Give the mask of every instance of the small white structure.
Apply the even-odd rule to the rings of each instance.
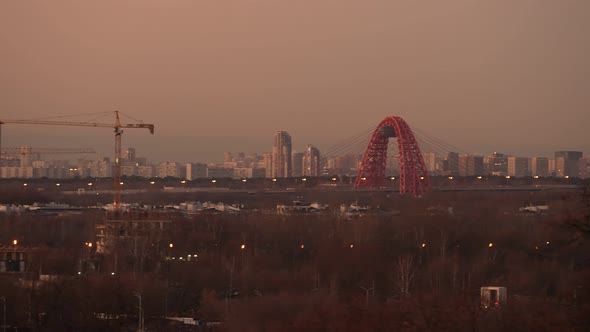
[[[507,301],[507,291],[506,287],[488,286],[486,287],[481,287],[480,292],[481,300],[481,304],[482,308],[486,309],[493,308],[499,308],[506,305]]]
[[[544,213],[548,212],[550,206],[542,204],[535,205],[532,204],[519,208],[519,212],[528,213]]]

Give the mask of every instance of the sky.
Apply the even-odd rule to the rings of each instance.
[[[323,149],[373,127],[388,115],[402,116],[411,126],[468,152],[485,153],[496,151],[525,156],[540,155],[551,156],[555,150],[578,150],[590,153],[590,0],[452,0],[438,1],[392,0],[148,0],[52,1],[0,0],[0,119],[28,119],[116,111],[132,116],[122,121],[135,124],[136,119],[155,124],[156,135],[135,128],[124,131],[123,147],[136,147],[138,155],[157,161],[221,161],[224,151],[270,152],[275,130],[286,130],[291,134],[295,150],[301,151],[308,143]],[[113,155],[113,136],[109,129],[6,124],[2,129],[2,145],[63,148],[94,147],[101,155]],[[55,119],[61,120],[113,122],[111,115]]]

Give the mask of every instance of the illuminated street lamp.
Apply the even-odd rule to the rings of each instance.
[[[396,179],[395,176],[393,176],[389,179],[394,180]]]
[[[18,242],[16,239],[14,240],[13,241],[13,245],[16,246],[17,246]]]
[[[244,245],[243,243],[240,248],[242,250],[244,250],[246,247],[245,243]]]
[[[535,179],[539,179],[539,175],[535,175],[534,178]]]
[[[272,182],[276,182],[277,180],[278,179],[274,178],[273,177]]]
[[[448,176],[449,181],[450,180],[453,180],[453,176]]]
[[[169,243],[169,248],[173,248],[174,246],[174,244],[173,243]]]
[[[302,178],[303,183],[304,182],[308,180],[306,178]]]
[[[424,180],[424,176],[420,176],[420,180]]]
[[[120,182],[120,185],[123,185],[124,183],[125,182]]]
[[[29,185],[27,183],[23,183],[23,186],[27,187],[25,186]]]
[[[155,184],[155,181],[150,181],[150,184],[153,185]]]
[[[510,175],[506,175],[505,177],[506,179],[510,179],[512,177]]]
[[[350,244],[350,245],[351,250],[354,246],[354,244]]]
[[[424,248],[426,247],[426,243],[422,243],[421,247]]]
[[[494,245],[491,241],[488,245],[489,248],[492,248]]]
[[[213,183],[214,183],[218,182],[214,179],[210,181]]]
[[[363,181],[366,181],[366,177],[361,177],[362,182]]]
[[[301,244],[300,247],[302,249],[304,249],[305,245],[304,247],[304,244]]]
[[[482,176],[477,176],[477,179],[480,180],[482,179]]]
[[[56,183],[56,186],[60,186],[61,184],[60,183]]]
[[[242,182],[245,182],[243,183],[247,182],[247,179],[242,179]]]
[[[337,181],[337,178],[336,177],[332,177],[331,181],[332,180],[333,181]]]
[[[182,184],[186,184],[186,180],[182,180],[181,183]]]
[[[92,182],[88,182],[87,184],[88,186],[92,186],[94,184]]]

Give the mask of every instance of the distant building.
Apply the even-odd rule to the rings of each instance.
[[[177,162],[163,162],[157,165],[157,177],[163,178],[168,177],[177,177],[177,178],[181,177],[181,168],[179,163]]]
[[[128,160],[129,161],[135,161],[136,157],[136,149],[134,148],[128,148],[125,152],[124,159]]]
[[[272,177],[292,177],[292,143],[291,136],[285,131],[277,131],[275,134],[272,155]]]
[[[423,157],[426,169],[428,173],[432,175],[435,174],[436,170],[436,158],[437,160],[435,153],[429,152],[423,154]]]
[[[254,178],[261,178],[265,177],[265,169],[259,168],[234,168],[233,171],[233,176],[235,179]]]
[[[580,177],[585,179],[590,177],[590,157],[586,156],[586,157],[580,159]]]
[[[326,159],[326,168],[325,173],[330,175],[334,174],[345,175],[356,175],[358,171],[359,166],[362,160],[362,155],[354,154],[346,154]]]
[[[526,157],[516,157],[510,156],[512,157],[507,157],[508,167],[508,175],[510,176],[521,177],[525,176],[530,175],[530,159]]]
[[[534,157],[532,158],[531,159],[531,167],[532,175],[534,176],[538,176],[545,177],[550,175],[549,162],[549,158],[545,157]]]
[[[459,155],[459,176],[468,176],[481,175],[485,174],[484,163],[484,159],[482,156],[466,155]]]
[[[304,169],[303,163],[304,153],[300,152],[293,152],[292,155],[292,172],[291,176],[295,177],[299,177],[303,176],[303,167]]]
[[[208,167],[207,170],[207,178],[233,178],[234,174],[234,170],[233,168],[213,167]]]
[[[308,144],[302,160],[303,176],[309,176],[316,177],[321,175],[320,160],[320,151],[316,148],[310,144]]]
[[[137,166],[133,165],[122,165],[121,168],[121,175],[124,176],[136,176],[137,174]]]
[[[555,151],[556,167],[556,175],[561,177],[566,176],[575,177],[579,177],[580,170],[579,167],[579,161],[583,156],[582,152],[576,151]]]
[[[224,157],[223,161],[226,162],[232,162],[233,160],[233,156],[231,152],[224,152]]]
[[[508,157],[501,153],[495,152],[494,152],[492,156],[488,159],[489,161],[489,170],[491,173],[491,175],[498,176],[504,176],[508,174]]]
[[[199,178],[206,178],[207,176],[207,165],[203,163],[187,163],[186,166],[186,173],[185,178],[188,180],[193,180]]]
[[[447,156],[447,160],[448,164],[447,165],[448,169],[447,170],[450,175],[459,175],[459,154],[456,152],[449,152]]]
[[[265,177],[270,178],[272,177],[272,171],[273,173],[272,166],[272,153],[270,152],[265,152],[263,155],[263,163],[265,171]]]
[[[152,178],[156,176],[155,167],[152,165],[145,165],[143,166],[137,166],[137,175],[141,177],[148,178]]]

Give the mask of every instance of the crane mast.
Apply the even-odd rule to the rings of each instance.
[[[21,124],[44,125],[71,126],[93,127],[106,128],[113,128],[115,135],[115,163],[113,169],[113,179],[114,183],[113,192],[113,205],[116,210],[120,208],[121,204],[121,193],[122,189],[121,174],[121,152],[123,128],[136,129],[148,129],[153,135],[155,126],[151,124],[138,123],[134,124],[123,124],[120,122],[119,111],[115,111],[115,123],[76,122],[68,121],[38,120],[10,120],[0,119],[0,168],[2,165],[1,150],[1,135],[2,125],[7,124]]]

